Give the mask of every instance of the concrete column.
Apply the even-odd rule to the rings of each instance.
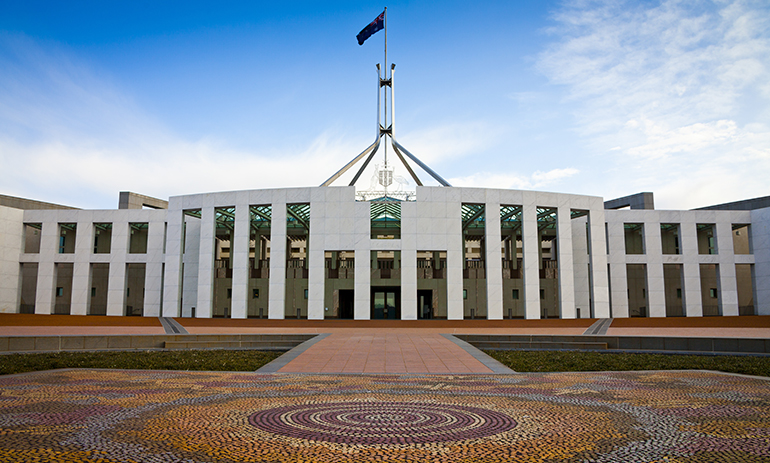
[[[285,295],[286,273],[286,204],[283,200],[282,202],[273,202],[271,206],[272,210],[271,223],[271,248],[270,271],[269,287],[268,318],[273,319],[283,319],[285,315]]]
[[[486,270],[487,292],[487,319],[499,320],[503,318],[503,293],[501,241],[500,210],[500,206],[499,202],[489,202],[485,204],[485,210]]]
[[[371,251],[368,246],[363,246],[359,247],[358,242],[355,251],[355,281],[354,304],[354,318],[357,320],[369,320],[371,317],[371,310],[370,306],[371,300],[371,259],[370,255]]]
[[[625,247],[624,222],[617,220],[612,220],[607,223],[607,235],[609,250],[608,258],[610,269],[610,280],[612,304],[612,317],[617,318],[629,318],[628,286]],[[591,253],[594,254],[599,252],[596,244],[593,240],[595,234],[593,233],[594,227],[592,226],[592,246]],[[609,212],[606,214],[609,219]]]
[[[323,320],[325,316],[325,281],[326,277],[325,260],[325,250],[338,250],[340,246],[339,236],[344,220],[340,216],[340,207],[337,201],[326,202],[327,198],[323,195],[319,195],[311,199],[310,206],[310,228],[308,236],[308,252],[307,256],[308,278],[307,318],[313,320]],[[327,243],[326,226],[327,219],[331,222],[336,222],[330,233]]]
[[[154,215],[149,224],[147,250],[147,256],[145,279],[144,317],[156,317],[161,316],[162,278],[163,261],[165,257],[163,251],[163,243],[166,230],[165,223],[161,214]]]
[[[418,318],[417,297],[417,274],[416,249],[401,249],[401,320],[414,320]]]
[[[107,315],[114,316],[120,316],[125,315],[126,266],[126,258],[128,252],[130,233],[128,220],[124,219],[122,220],[113,222],[112,233],[110,257],[108,290],[107,305]]]
[[[418,213],[417,202],[404,202],[401,206],[401,319],[406,320],[413,320],[418,318],[417,295],[417,263],[416,259],[417,245],[417,223]],[[446,220],[445,208],[437,216],[434,220],[438,221],[442,221]],[[440,206],[444,207],[443,202]]]
[[[198,296],[196,312],[196,318],[211,318],[213,313],[214,260],[215,247],[214,243],[215,237],[215,207],[206,207],[201,209],[201,219],[200,242],[198,268]]]
[[[324,291],[325,269],[325,252],[323,246],[323,239],[320,237],[315,240],[311,233],[309,246],[308,261],[308,319],[320,320],[324,320]]]
[[[719,262],[719,272],[721,297],[720,299],[722,316],[739,316],[739,306],[735,264],[731,223],[729,219],[725,222],[724,218],[727,214],[718,214],[716,226],[717,251]]]
[[[751,230],[752,248],[755,259],[754,276],[755,274],[754,288],[756,313],[759,315],[770,315],[770,208],[751,210]]]
[[[575,302],[575,282],[574,271],[572,234],[571,211],[570,207],[568,206],[561,206],[557,208],[557,254],[558,258],[560,317],[564,319],[572,319],[576,318]]]
[[[47,221],[42,223],[41,237],[41,246],[40,248],[35,309],[35,314],[52,314],[54,310],[55,299],[56,277],[55,260],[58,255],[59,231],[59,226],[58,221],[55,216],[52,221]]]
[[[683,300],[686,317],[699,317],[703,316],[702,298],[701,294],[700,275],[699,263],[685,261],[682,268],[683,294]]]
[[[9,208],[0,206],[0,313],[15,313],[19,311],[21,284],[20,266],[19,262],[23,247],[24,233],[23,219],[24,211],[19,209]]]
[[[700,268],[697,245],[697,232],[695,219],[693,214],[683,213],[683,218],[679,225],[680,248],[683,259],[683,281],[684,285],[683,292],[686,316],[691,317],[699,317],[703,316],[703,311],[701,289]]]
[[[182,283],[181,306],[181,317],[192,317],[195,307],[197,311],[198,299],[198,264],[200,256],[200,242],[201,218],[186,216],[184,218],[185,225],[184,236],[184,252],[182,258],[183,265],[181,279]]]
[[[590,261],[588,241],[588,216],[583,216],[571,220],[572,228],[572,254],[575,288],[575,297],[576,317],[590,318],[591,314],[591,294],[589,268]]]
[[[91,220],[92,213],[84,211],[78,214],[79,219],[76,226],[77,228],[73,268],[72,291],[71,308],[70,313],[73,315],[87,315],[90,302],[90,287],[91,280],[90,263],[89,263],[93,245],[93,224]]]
[[[167,214],[168,223],[167,227],[166,236],[165,273],[164,277],[163,302],[163,317],[178,317],[181,315],[182,285],[182,257],[183,251],[182,247],[184,215],[182,210],[169,210]]]
[[[593,312],[593,316],[597,318],[610,318],[610,310],[609,278],[607,273],[608,265],[607,247],[605,225],[605,212],[601,200],[596,200],[597,204],[589,209],[589,230],[590,246],[589,250],[591,273]],[[626,302],[626,314],[627,312],[627,300]]]
[[[76,260],[73,264],[72,294],[70,315],[87,315],[90,305],[91,268],[90,263],[86,262],[78,261],[76,256]]]
[[[354,319],[359,320],[366,320],[371,319],[371,229],[370,204],[365,202],[355,202],[353,212],[353,233],[355,260],[354,313]]]
[[[522,212],[523,268],[523,281],[525,305],[525,319],[539,319],[541,314],[540,302],[539,269],[539,238],[537,226],[537,207],[535,203],[531,201],[525,201]],[[533,197],[533,195],[526,195],[525,200],[529,197]]]
[[[247,318],[248,296],[249,263],[250,233],[250,213],[249,204],[239,203],[235,209],[235,220],[233,238],[233,242],[231,246],[231,252],[233,265],[232,276],[231,318],[235,318],[242,319]]]
[[[648,291],[649,313],[650,317],[666,317],[665,296],[665,286],[662,257],[662,248],[659,222],[656,217],[650,217],[644,223],[644,232],[645,252],[647,260],[647,281]]]
[[[447,203],[447,228],[448,232],[446,236],[447,252],[447,267],[446,271],[447,285],[447,318],[451,320],[462,320],[464,316],[463,293],[463,270],[464,266],[463,257],[464,249],[462,226],[462,210],[460,201]]]

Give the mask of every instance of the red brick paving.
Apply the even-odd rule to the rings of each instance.
[[[491,373],[490,369],[483,365],[460,347],[444,337],[436,330],[402,330],[394,329],[370,330],[339,330],[315,344],[278,371],[282,373],[408,373],[449,374],[472,373]]]

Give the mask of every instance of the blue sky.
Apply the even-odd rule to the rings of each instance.
[[[770,194],[770,5],[765,1],[578,1],[570,2],[541,1],[459,2],[392,2],[388,4],[389,61],[396,63],[396,133],[400,142],[455,186],[514,188],[597,195],[607,199],[643,191],[654,191],[658,208],[690,208]],[[15,2],[0,0],[0,193],[89,208],[115,208],[121,189],[159,197],[199,192],[318,185],[372,142],[375,129],[375,64],[383,60],[383,32],[379,32],[359,47],[354,36],[381,12],[384,4],[371,2]]]

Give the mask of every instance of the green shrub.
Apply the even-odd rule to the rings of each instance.
[[[760,356],[694,355],[662,354],[593,352],[550,351],[484,351],[489,355],[515,371],[520,372],[558,372],[581,371],[620,371],[643,370],[711,370],[760,376],[770,376],[770,357]]]
[[[271,352],[247,350],[190,350],[184,351],[80,352],[36,353],[7,354],[0,357],[0,374],[10,374],[64,368],[95,368],[118,369],[220,371],[254,371],[280,356],[281,352]]]

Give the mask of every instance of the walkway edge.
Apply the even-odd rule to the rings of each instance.
[[[179,323],[171,317],[158,317],[159,320],[165,331],[165,334],[189,334],[187,330]]]
[[[449,333],[443,333],[440,335],[451,341],[463,349],[475,359],[491,370],[493,374],[515,374],[517,373],[500,362],[489,356],[482,351],[465,341],[460,339]]]
[[[598,320],[587,329],[582,335],[606,335],[607,331],[612,323],[613,319],[611,318],[606,318]]]
[[[296,358],[316,343],[329,336],[332,333],[322,333],[300,344],[282,355],[276,359],[257,370],[256,373],[265,374],[269,374],[276,373],[283,367]]]

